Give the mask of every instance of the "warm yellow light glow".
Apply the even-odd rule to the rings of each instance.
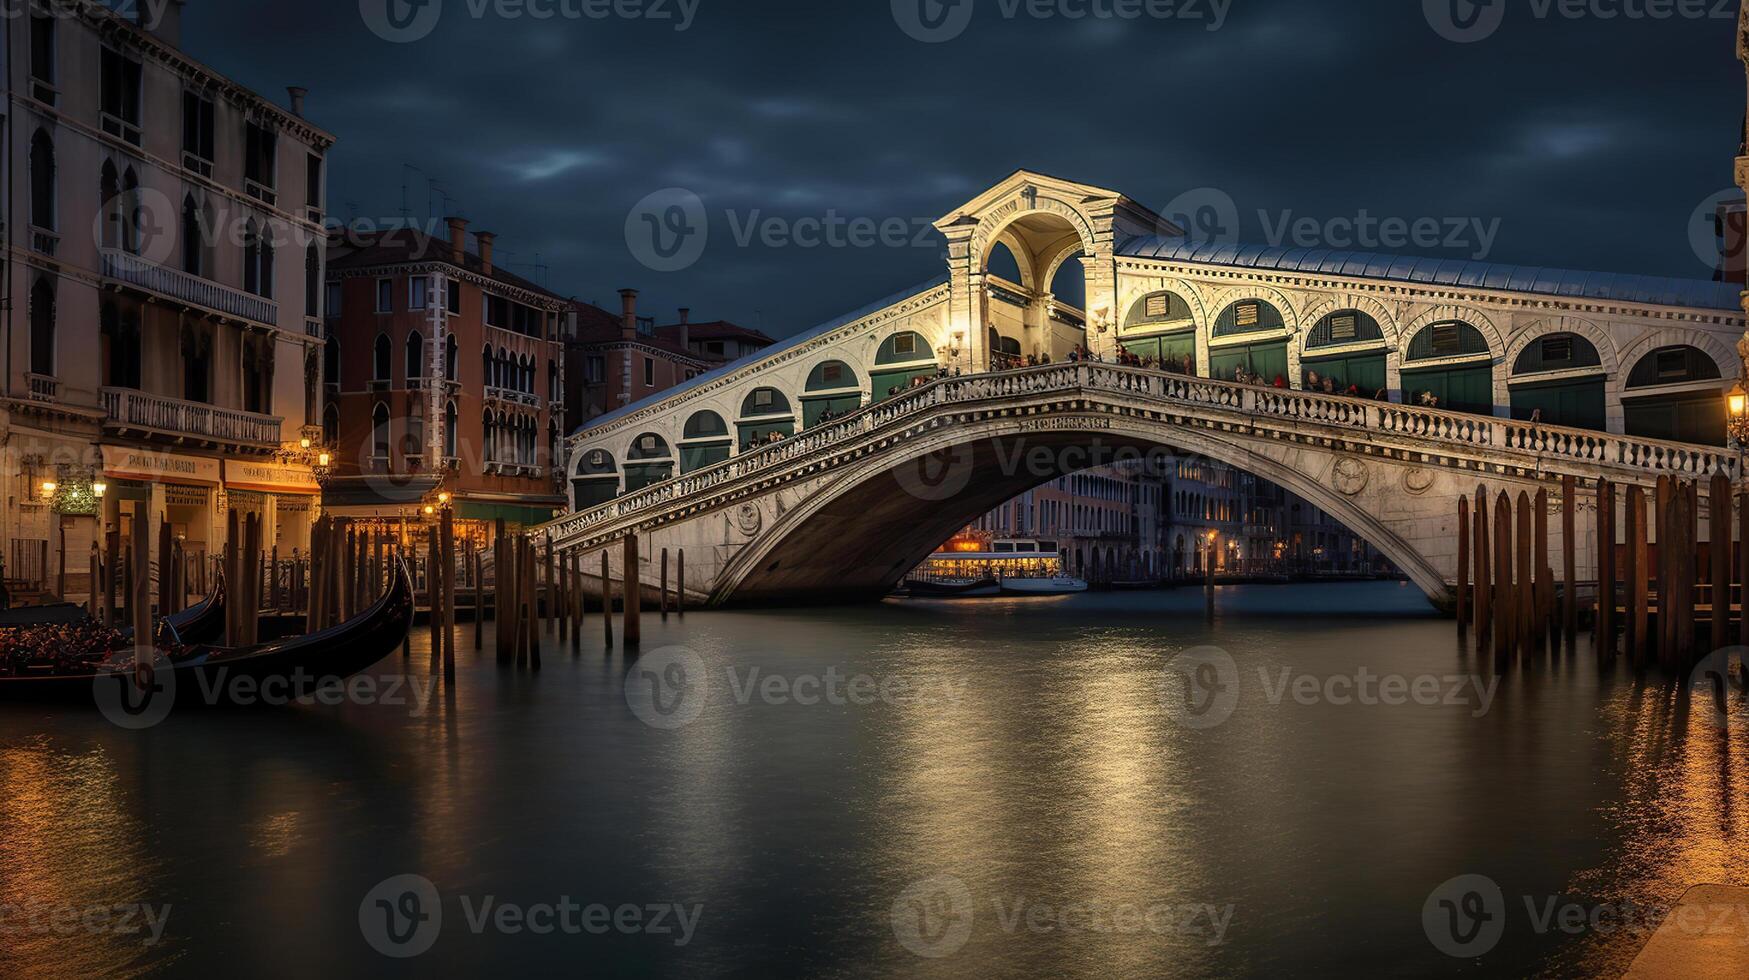
[[[1745,392],[1743,385],[1738,382],[1728,395],[1729,410],[1731,417],[1740,419],[1749,413],[1749,392]]]
[[[42,492],[45,496],[51,496],[58,490],[58,484],[52,481],[44,481],[41,486]]]
[[[441,492],[438,498],[440,504],[447,506],[451,499],[451,495],[447,492]]]
[[[312,445],[310,438],[302,438],[300,441],[300,445],[301,449],[306,450],[310,449]]]
[[[322,467],[328,467],[331,462],[331,457],[329,453],[324,452],[318,455],[318,465]]]
[[[431,505],[425,505],[422,512],[427,516],[432,516],[435,512],[435,508]]]
[[[100,482],[93,483],[93,492],[96,497],[103,497],[106,493],[108,488],[106,483]]]

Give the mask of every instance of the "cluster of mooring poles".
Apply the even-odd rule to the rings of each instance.
[[[617,607],[621,619],[620,640],[625,651],[636,651],[641,643],[641,615],[647,599],[641,579],[640,537],[631,534],[622,540],[622,573],[617,598],[607,549],[600,551],[598,565],[582,549],[559,549],[550,536],[500,535],[493,553],[496,636],[495,652],[498,663],[540,669],[543,641],[555,639],[561,648],[568,643],[573,654],[583,651],[583,635],[591,605],[588,586],[591,570],[595,570],[605,648],[612,650],[615,635],[614,616]],[[676,575],[671,589],[669,549],[660,550],[657,608],[665,619],[671,611],[683,616],[685,611],[685,550],[674,552]],[[481,577],[475,556],[475,609],[484,609],[485,596],[478,590]],[[474,638],[476,650],[483,645],[483,634],[476,619]]]
[[[1696,482],[1660,477],[1653,491],[1599,480],[1595,488],[1596,581],[1593,601],[1581,609],[1576,563],[1578,486],[1573,476],[1561,480],[1559,578],[1550,561],[1549,489],[1490,495],[1485,485],[1458,504],[1458,556],[1457,619],[1460,635],[1474,631],[1479,646],[1493,649],[1502,668],[1515,657],[1545,650],[1553,640],[1574,641],[1583,612],[1589,616],[1599,654],[1612,657],[1624,651],[1636,669],[1655,664],[1669,671],[1686,671],[1709,651],[1732,644],[1749,645],[1749,616],[1743,615],[1743,584],[1749,581],[1749,548],[1733,541],[1733,508],[1739,534],[1749,526],[1749,489],[1736,495],[1729,477],[1717,474],[1703,492]],[[1703,512],[1706,517],[1706,541],[1700,536]]]

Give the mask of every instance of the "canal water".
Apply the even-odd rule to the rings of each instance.
[[[612,976],[1065,977],[1600,975],[1626,967],[1658,912],[1695,882],[1749,882],[1749,742],[1659,684],[1598,663],[1587,643],[1496,675],[1408,585],[1364,584],[1224,589],[1212,626],[1195,592],[884,604],[852,609],[646,615],[643,658],[603,653],[599,617],[589,618],[580,657],[550,642],[539,674],[501,670],[463,628],[456,688],[430,691],[424,637],[377,669],[384,683],[339,705],[178,714],[145,731],[124,731],[96,714],[5,706],[0,723],[0,976],[302,975],[348,977],[564,973]]]

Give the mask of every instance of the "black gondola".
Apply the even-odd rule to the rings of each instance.
[[[151,678],[155,696],[171,697],[173,706],[204,706],[263,703],[269,681],[293,698],[367,670],[403,644],[411,628],[414,610],[414,590],[405,563],[397,561],[389,588],[369,609],[345,623],[309,634],[244,648],[189,643],[170,623],[167,632],[191,652],[173,659],[158,658],[152,674],[171,676]],[[94,673],[79,675],[0,677],[0,701],[51,701],[133,705],[143,698],[129,687],[137,684],[133,652],[115,652]],[[223,592],[216,589],[213,597],[187,612],[200,612],[188,620],[194,628],[203,629],[214,612],[223,623]]]

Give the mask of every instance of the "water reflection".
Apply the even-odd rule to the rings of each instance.
[[[421,703],[189,715],[137,734],[78,713],[0,710],[0,902],[64,906],[160,901],[174,906],[164,944],[142,949],[136,937],[14,936],[0,946],[0,975],[230,972],[246,961],[334,977],[563,969],[585,958],[604,972],[647,975],[1108,976],[1462,974],[1477,966],[1434,949],[1418,917],[1431,888],[1459,874],[1489,875],[1517,907],[1504,941],[1479,961],[1491,973],[1583,976],[1621,970],[1644,937],[1539,935],[1527,924],[1524,900],[1669,903],[1695,882],[1747,882],[1743,806],[1749,789],[1740,730],[1724,734],[1668,686],[1596,659],[1586,643],[1515,662],[1503,674],[1396,585],[1230,590],[1212,627],[1196,593],[730,614],[645,619],[645,650],[683,642],[712,670],[712,703],[692,725],[654,730],[629,710],[621,681],[632,664],[588,629],[582,655],[550,650],[539,675],[503,670],[462,643],[458,684]],[[698,937],[512,935],[466,927],[461,898],[507,901],[704,902]],[[446,898],[444,931],[432,953],[410,963],[379,958],[359,934],[358,903],[378,881],[408,872],[427,876]],[[1230,720],[1208,731],[1182,728],[1162,700],[1162,667],[1185,650],[1214,642],[1232,656],[1242,695]],[[946,875],[965,885],[973,926],[952,956],[922,958],[900,941],[892,911],[911,885]],[[909,697],[807,705],[757,694],[753,678],[903,677]],[[1438,703],[1336,703],[1326,682],[1373,674],[1437,679]],[[1093,912],[1175,909],[1169,928],[1088,929]],[[1220,944],[1180,932],[1186,906],[1233,907]],[[379,672],[424,675],[423,634],[406,662],[394,657]]]

